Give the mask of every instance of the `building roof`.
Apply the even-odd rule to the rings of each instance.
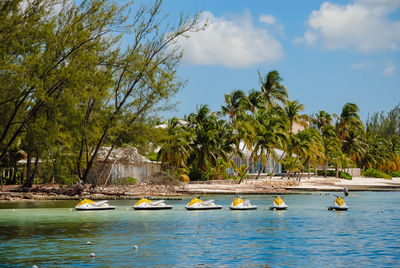
[[[252,152],[252,151],[248,149],[248,148],[243,141],[240,141],[239,147],[242,152],[246,158],[249,158],[251,156]],[[281,155],[285,155],[285,152],[281,150],[277,149],[274,149],[274,152],[277,157],[280,158],[283,156]]]

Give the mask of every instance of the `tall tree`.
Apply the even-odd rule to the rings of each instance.
[[[265,98],[263,93],[259,91],[251,90],[246,98],[245,104],[245,108],[249,111],[255,116],[256,113],[258,109],[265,107]]]
[[[339,139],[340,139],[341,143],[343,143],[349,133],[350,130],[359,131],[363,132],[364,130],[362,122],[359,115],[359,109],[357,105],[353,103],[346,103],[344,106],[340,115],[334,114],[337,120],[336,126]]]
[[[228,115],[231,122],[234,126],[236,117],[240,115],[244,112],[245,102],[245,93],[241,90],[235,90],[230,94],[225,94],[225,105],[221,105],[222,113]]]
[[[299,103],[297,100],[292,101],[288,100],[285,102],[284,109],[284,113],[286,117],[289,124],[289,133],[292,134],[293,132],[293,128],[295,123],[299,124],[305,127],[309,125],[308,124],[309,117],[305,114],[301,115],[300,112],[304,111],[304,105]]]
[[[288,93],[287,88],[283,85],[280,83],[284,80],[280,77],[279,71],[274,70],[270,72],[263,79],[259,71],[259,78],[261,85],[261,90],[264,94],[267,105],[271,106],[275,106],[278,105],[278,101],[282,102],[280,103],[285,103],[288,97]]]
[[[318,130],[322,133],[322,130],[324,127],[325,126],[332,123],[332,116],[328,113],[325,111],[319,111],[319,112],[313,119],[312,117],[312,122],[316,125]]]

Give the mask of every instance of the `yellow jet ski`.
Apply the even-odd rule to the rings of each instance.
[[[166,205],[164,200],[152,201],[148,199],[144,198],[142,198],[132,207],[136,210],[159,210],[172,209],[172,206],[170,205]]]
[[[239,196],[237,196],[237,197],[231,204],[229,208],[232,210],[253,210],[257,209],[257,206],[253,205],[251,205],[250,200],[246,199],[244,200]]]
[[[342,197],[336,196],[337,197],[333,203],[334,204],[330,206],[329,205],[328,210],[330,210],[344,211],[348,210],[348,207],[346,203]]]
[[[209,210],[222,209],[222,206],[214,204],[214,200],[210,200],[204,201],[200,199],[200,195],[199,197],[193,199],[184,207],[188,210]]]
[[[79,211],[96,210],[112,210],[116,208],[115,206],[111,206],[109,205],[107,200],[99,201],[96,202],[89,199],[85,199],[83,200],[75,206],[75,209]]]
[[[270,210],[283,210],[287,209],[287,206],[283,200],[280,196],[276,196],[276,197],[271,207],[270,206]]]

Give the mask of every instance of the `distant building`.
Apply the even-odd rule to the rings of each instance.
[[[253,163],[248,171],[248,175],[257,175],[261,167],[261,171],[260,175],[266,175],[271,173],[275,174],[283,172],[282,164],[280,163],[277,164],[277,161],[270,155],[265,167],[262,163],[260,158],[256,163]],[[234,156],[232,159],[235,163],[238,168],[244,163],[247,167],[252,163],[251,156],[252,151],[245,146],[244,142],[240,142],[240,147],[243,155],[243,159],[238,156]],[[274,149],[274,153],[277,159],[283,158],[285,153],[278,149]]]
[[[116,148],[114,149],[108,158],[106,164],[105,161],[108,153],[111,148],[109,147],[103,147],[99,152],[93,167],[89,175],[89,181],[96,181],[101,184],[106,182],[110,183],[119,181],[121,179],[130,177],[139,180],[144,180],[152,174],[161,170],[161,163],[149,160],[138,153],[136,148],[132,147]]]

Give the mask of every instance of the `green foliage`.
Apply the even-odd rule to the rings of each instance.
[[[149,153],[151,154],[147,154],[146,157],[148,159],[152,161],[157,161],[157,153]]]
[[[347,179],[348,180],[352,180],[352,176],[348,173],[347,172],[339,171],[339,178]],[[334,170],[327,170],[326,173],[328,177],[336,177],[336,171]],[[318,176],[324,176],[325,172],[324,170],[318,170],[317,173]]]
[[[400,172],[399,171],[397,172],[389,172],[388,174],[392,177],[400,177]]]
[[[204,176],[203,178],[202,175],[199,169],[194,166],[192,166],[189,171],[189,174],[188,175],[191,181],[199,181],[204,180]]]
[[[394,136],[400,137],[400,103],[395,108],[386,113],[382,111],[383,112],[377,112],[375,113],[367,119],[366,124],[367,134],[378,135],[386,139],[390,139]]]
[[[136,185],[137,183],[137,179],[132,177],[124,177],[113,181],[112,184],[117,185]]]
[[[367,169],[361,174],[365,177],[380,178],[388,179],[391,180],[392,178],[391,176],[387,174],[376,169]]]
[[[41,1],[25,1],[23,6],[20,1],[0,1],[0,20],[4,22],[0,28],[0,122],[0,163],[9,165],[11,157],[7,157],[11,149],[21,149],[25,151],[29,160],[38,159],[54,163],[53,168],[47,168],[47,175],[64,176],[75,174],[85,181],[100,149],[105,146],[112,148],[126,143],[149,144],[145,124],[151,122],[155,113],[170,108],[168,101],[183,85],[176,73],[176,67],[182,55],[174,42],[179,37],[204,28],[197,25],[199,16],[181,17],[175,25],[168,24],[161,10],[161,0],[141,5],[133,1],[123,4],[117,1],[98,0],[77,2],[71,1],[45,0]],[[39,160],[32,170],[28,168],[28,176],[25,186],[31,186],[38,169]],[[126,32],[134,36],[128,46],[123,44],[122,37]],[[68,158],[67,169],[59,165],[63,157]],[[53,10],[55,4],[60,5],[61,9]]]
[[[352,180],[352,177],[349,173],[340,171],[339,173],[339,177],[344,179],[351,180]]]

